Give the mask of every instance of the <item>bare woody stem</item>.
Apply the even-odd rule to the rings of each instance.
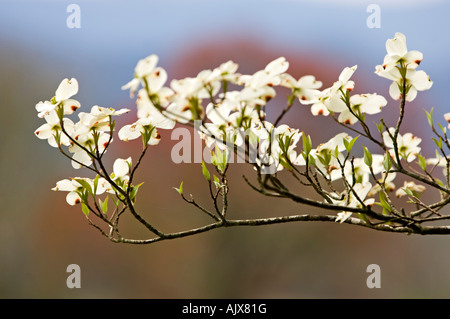
[[[225,222],[219,222],[184,231],[172,233],[167,233],[162,236],[148,239],[138,239],[116,238],[110,237],[105,234],[112,242],[118,243],[135,244],[139,245],[155,243],[160,241],[187,237],[210,231],[214,229],[226,227],[253,226],[260,226],[296,222],[336,222],[337,216],[323,215],[311,215],[306,214],[302,215],[296,215],[258,219],[228,220]],[[397,227],[384,224],[370,224],[358,218],[350,217],[342,223],[352,225],[366,227],[374,230],[388,232],[409,234],[430,235],[446,235],[450,234],[450,226],[420,226],[416,225],[406,226],[399,226]]]

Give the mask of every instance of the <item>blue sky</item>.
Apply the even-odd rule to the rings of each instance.
[[[384,43],[398,31],[406,34],[409,48],[423,51],[425,59],[422,65],[434,82],[434,96],[441,100],[445,95],[450,83],[446,74],[450,69],[448,32],[450,28],[450,3],[443,1],[377,1],[381,11],[381,29],[371,29],[366,26],[368,16],[367,7],[372,1],[345,0],[341,1],[278,0],[218,1],[213,0],[179,1],[172,0],[138,1],[134,0],[122,1],[10,1],[2,1],[0,8],[0,40],[3,45],[14,45],[41,64],[55,70],[63,76],[86,76],[88,71],[93,82],[102,83],[110,89],[112,84],[120,92],[120,85],[130,77],[137,60],[151,53],[160,55],[162,63],[179,54],[183,49],[203,40],[236,34],[255,38],[268,45],[280,47],[298,48],[304,52],[324,52],[334,54],[349,65],[362,64],[366,67],[357,71],[371,73],[375,64],[380,64],[385,54]],[[79,4],[81,11],[81,29],[66,28],[67,6],[72,3]],[[436,106],[439,111],[444,106]]]

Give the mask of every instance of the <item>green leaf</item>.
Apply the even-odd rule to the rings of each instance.
[[[310,155],[309,154],[312,148],[312,144],[311,139],[309,135],[307,136],[306,137],[304,133],[302,133],[303,149],[306,155]]]
[[[371,167],[373,162],[371,153],[369,151],[365,146],[363,146],[364,152],[364,162],[367,166]]]
[[[348,152],[349,152],[349,148],[348,147],[350,142],[348,140],[344,138],[343,141],[345,147]]]
[[[383,132],[383,123],[381,122],[378,124],[376,124],[377,128],[381,135]]]
[[[100,207],[103,213],[106,214],[107,214],[108,208],[108,201],[109,197],[108,195],[105,199],[105,201],[103,201],[100,199],[99,198]]]
[[[84,203],[82,203],[82,211],[85,216],[88,217],[90,212],[88,206]]]
[[[443,127],[439,122],[438,125],[440,129],[443,133],[445,136],[447,129]]]
[[[316,166],[316,161],[314,157],[310,154],[309,154],[308,158],[309,162],[309,166],[310,165]]]
[[[343,139],[345,147],[348,153],[350,153],[354,145],[354,144],[359,137],[358,135],[357,137],[353,138],[349,143],[345,138]]]
[[[76,192],[79,196],[81,200],[81,202],[86,203],[89,201],[89,195],[88,191],[87,191],[84,189],[80,190],[77,190]]]
[[[141,133],[142,137],[142,139],[144,147],[146,147],[148,144],[151,138],[153,131],[155,128],[155,127],[148,125],[149,126],[144,126],[144,132]]]
[[[130,200],[134,202],[138,191],[140,187],[143,183],[138,184],[140,185],[133,186],[130,192]]]
[[[281,165],[288,170],[291,171],[293,170],[293,168],[290,164],[288,160],[287,161],[286,156],[283,156],[279,158],[280,162]]]
[[[366,216],[366,215],[361,213],[357,213],[358,217],[367,223],[369,223],[369,221]]]
[[[118,198],[116,199],[113,197],[112,199],[115,206],[118,207],[119,207],[120,203],[120,200]]]
[[[222,187],[222,186],[219,179],[216,175],[213,175],[213,178],[215,186],[218,188]]]
[[[94,186],[94,191],[93,189],[94,194],[97,194],[98,183],[99,179],[100,176],[97,174],[93,182]]]
[[[183,195],[183,181],[182,181],[179,187],[180,188],[172,187],[181,195]]]
[[[428,123],[431,126],[429,127],[433,127],[433,108],[429,111],[431,112],[427,112],[425,109],[425,112],[427,117]]]
[[[56,108],[56,110],[58,117],[60,121],[63,121],[64,115],[64,108],[61,102]],[[56,104],[56,98],[54,102],[54,103],[51,104]]]
[[[203,176],[204,176],[206,180],[210,181],[210,174],[207,168],[206,169],[206,165],[204,161],[202,161],[202,170]]]
[[[421,169],[426,172],[426,161],[425,157],[421,156],[423,155],[418,154],[417,157],[418,155],[418,163]]]
[[[94,193],[93,193],[91,185],[85,180],[81,179],[73,179],[76,181],[86,190],[92,195],[94,195]]]
[[[320,163],[321,163],[325,166],[327,166],[328,163],[326,161],[325,157],[324,157],[319,154],[317,154],[317,158],[319,159]]]
[[[402,189],[408,196],[412,197],[416,197],[410,189],[406,188],[402,188]]]
[[[442,148],[443,143],[442,138],[439,138],[439,141],[434,138],[432,138],[435,143],[439,149],[443,149]]]
[[[111,115],[110,117],[110,132],[114,132],[115,126],[115,120],[112,120],[111,122]]]
[[[386,172],[389,172],[391,168],[391,158],[389,154],[390,153],[386,153],[384,156],[383,162],[383,166]]]
[[[61,137],[61,133],[60,131],[56,131],[53,135],[55,139],[55,141],[57,145],[61,145],[61,140],[60,142]]]
[[[339,149],[337,145],[334,151],[334,157],[337,159],[338,158],[340,153],[339,154]]]
[[[389,212],[392,210],[390,205],[389,205],[383,192],[379,192],[380,202],[379,206],[380,205],[384,209]]]
[[[211,161],[214,166],[222,173],[224,172],[227,165],[228,155],[227,150],[221,151],[217,146],[215,150],[211,151]]]

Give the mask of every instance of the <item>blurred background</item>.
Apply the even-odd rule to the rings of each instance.
[[[121,87],[131,79],[137,61],[153,53],[157,54],[170,79],[196,75],[203,68],[213,68],[230,59],[240,64],[240,73],[254,73],[276,57],[285,56],[290,63],[289,73],[297,78],[312,73],[328,87],[335,81],[344,67],[357,65],[355,92],[383,94],[389,102],[382,116],[393,124],[398,113],[398,103],[388,96],[389,81],[374,75],[374,68],[385,56],[385,41],[399,31],[407,36],[408,49],[423,51],[424,59],[421,65],[434,82],[432,89],[422,93],[408,106],[405,129],[423,137],[422,147],[427,156],[434,156],[423,110],[434,107],[436,119],[442,120],[442,115],[450,109],[447,99],[450,67],[449,51],[450,5],[447,1],[377,1],[381,14],[380,28],[368,28],[366,21],[372,13],[366,10],[372,1],[305,0],[153,1],[0,1],[0,177],[0,298],[450,298],[450,236],[425,237],[383,233],[348,225],[329,223],[295,223],[253,228],[221,229],[191,237],[142,246],[120,245],[109,242],[87,223],[79,207],[71,207],[65,203],[65,194],[50,191],[58,180],[69,177],[90,176],[88,171],[74,171],[69,161],[32,133],[44,122],[36,116],[35,103],[52,97],[61,79],[75,77],[81,85],[76,97],[82,104],[82,111],[89,111],[92,105],[133,109],[129,114],[121,117],[118,127],[135,121],[135,103]],[[150,150],[136,180],[145,182],[141,189],[137,207],[142,214],[166,232],[186,229],[209,221],[196,210],[186,205],[172,188],[184,181],[185,193],[192,193],[199,202],[210,208],[200,164],[173,164],[170,159],[170,132],[161,131],[163,141]],[[252,172],[236,164],[231,170],[229,216],[234,218],[276,216],[305,213],[327,213],[288,202],[266,198],[251,191],[240,176]],[[314,118],[308,108],[297,103],[284,122],[311,134],[314,144],[326,141],[341,130],[331,120]],[[124,143],[117,139],[107,154],[107,166],[117,157],[138,156],[139,141]],[[377,263],[381,268],[381,289],[368,289],[366,267]],[[67,289],[68,264],[78,264],[81,268],[81,289]],[[74,2],[81,10],[81,28],[68,29],[66,21],[71,13],[65,10]],[[147,238],[149,234],[130,219],[124,218],[123,231],[136,238]],[[273,116],[285,106],[282,97],[274,102],[268,116]]]

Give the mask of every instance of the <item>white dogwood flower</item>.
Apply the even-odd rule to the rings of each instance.
[[[80,103],[77,101],[69,98],[78,93],[78,81],[74,78],[69,79],[65,78],[59,85],[55,93],[55,96],[49,101],[40,102],[36,104],[36,109],[39,113],[38,112],[38,117],[42,118],[47,115],[61,105],[63,106],[65,115],[71,114],[75,111],[80,107]]]
[[[267,64],[264,70],[257,71],[252,75],[241,75],[240,80],[245,86],[256,87],[254,88],[265,86],[275,86],[281,84],[281,75],[289,68],[289,64],[284,57],[280,57]]]
[[[60,145],[70,146],[71,142],[68,136],[63,133],[61,125],[60,120],[55,110],[54,110],[43,116],[47,123],[40,126],[34,133],[38,138],[43,139],[47,139],[49,144],[53,147],[58,147],[58,144],[55,138],[57,134],[60,135]],[[65,131],[70,135],[75,131],[75,125],[72,120],[67,118],[63,118],[63,123]]]
[[[133,97],[138,88],[141,83],[143,84],[145,78],[155,72],[156,66],[159,59],[157,55],[153,54],[143,59],[139,60],[135,68],[134,77],[131,81],[126,84],[122,86],[122,90],[130,89],[130,97]]]
[[[449,123],[448,127],[450,130],[450,113],[446,113],[445,115],[444,113],[444,119]]]
[[[132,164],[132,160],[130,156],[126,159],[122,159],[120,158],[116,159],[113,165],[113,172],[112,177],[113,181],[128,181],[129,179],[128,173],[129,174],[130,173],[130,169]]]
[[[119,131],[118,135],[120,140],[126,141],[133,140],[140,137],[144,134],[146,130],[151,130],[151,135],[148,141],[148,145],[157,145],[160,141],[161,137],[157,130],[154,122],[152,122],[151,118],[140,118],[135,123],[123,126]]]
[[[330,89],[329,93],[330,97],[342,90],[344,92],[353,90],[355,82],[350,80],[350,79],[356,70],[357,69],[357,65],[352,66],[354,67],[347,67],[341,72],[339,76],[338,81],[334,82],[334,83]]]
[[[368,182],[363,184],[361,183],[357,183],[352,187],[353,191],[346,191],[342,194],[343,200],[336,200],[332,199],[333,203],[338,205],[350,207],[355,208],[360,208],[364,206],[362,204],[366,206],[371,206],[376,200],[372,198],[366,199],[367,195],[373,186]],[[349,218],[353,213],[348,211],[344,211],[339,213],[338,212],[338,216],[335,221],[342,223]],[[362,203],[360,201],[360,200],[364,202]]]
[[[334,112],[340,112],[338,119],[339,122],[352,125],[358,122],[358,116],[365,114],[376,114],[381,112],[381,108],[387,104],[387,100],[382,96],[375,93],[373,94],[360,94],[354,95],[350,97],[350,108],[343,102],[338,94],[332,96],[327,104],[328,110]]]
[[[303,76],[299,80],[295,80],[291,75],[287,74],[282,74],[281,77],[282,81],[281,82],[281,86],[287,87],[291,89],[294,95],[299,99],[300,103],[305,104],[311,104],[311,102],[320,91],[318,89],[322,86],[322,82],[316,80],[314,76],[310,75]]]
[[[423,54],[420,52],[415,50],[411,51],[407,51],[406,39],[405,35],[397,31],[394,38],[386,40],[386,48],[387,54],[384,59],[382,67],[383,70],[389,71],[400,63],[404,65],[409,69],[416,69],[423,59]]]
[[[378,192],[382,191],[382,189],[381,185],[383,185],[384,189],[388,192],[392,192],[395,188],[396,187],[394,183],[393,182],[396,177],[396,173],[390,173],[386,174],[384,171],[381,176],[382,177],[378,179],[379,185],[378,183],[374,185],[368,194],[368,196],[375,196]]]
[[[118,110],[111,108],[100,107],[96,105],[91,108],[91,113],[80,112],[78,115],[80,120],[80,126],[84,126],[86,133],[91,130],[104,131],[110,131],[110,116],[118,116],[126,113],[131,110],[125,108]]]
[[[163,115],[153,103],[148,96],[147,92],[144,88],[138,91],[137,106],[137,115],[139,119],[150,118],[153,126],[164,129],[171,129],[175,126],[176,122],[170,119]],[[162,87],[158,92],[159,96],[158,96],[160,107],[166,107],[169,103],[168,98],[174,94],[172,90],[166,87]]]
[[[95,155],[97,151],[100,153],[104,152],[107,147],[112,140],[109,134],[102,131],[98,132],[98,137],[97,146],[96,144],[93,132],[91,131],[86,132],[84,125],[76,125],[81,123],[79,121],[75,126],[76,128],[73,134],[72,134],[74,138],[79,145],[73,143],[68,147],[69,152],[73,154],[72,159],[72,168],[78,169],[82,167],[82,165],[90,166],[93,161],[93,157],[86,150]]]
[[[404,135],[398,134],[397,139],[397,146],[400,157],[404,159],[408,162],[410,162],[414,160],[421,149],[418,145],[420,144],[421,138],[415,136],[411,133],[405,133]],[[386,147],[390,148],[390,153],[393,158],[394,156],[394,145],[392,137],[394,137],[395,129],[391,127],[388,132],[383,132],[383,140],[386,146]]]
[[[406,82],[405,84],[407,88],[409,87],[406,97],[406,101],[412,101],[416,98],[418,91],[424,91],[430,89],[433,83],[428,75],[422,70],[418,71],[413,69],[406,69]],[[394,81],[390,86],[389,91],[390,95],[394,100],[398,100],[402,98],[402,89],[403,81],[402,76],[397,68],[394,68],[388,71],[384,70],[379,66],[377,66],[375,73],[380,76],[388,79]]]
[[[342,94],[347,94],[347,91],[352,91],[355,85],[354,81],[349,80],[357,68],[357,64],[352,67],[346,67],[340,74],[338,80],[334,82],[332,86],[321,91],[315,93],[315,96],[311,98],[310,104],[312,104],[311,111],[313,115],[321,115],[328,116],[330,108],[343,110],[346,108],[346,104],[341,100]]]
[[[397,197],[402,197],[406,195],[408,195],[405,189],[411,191],[414,195],[414,193],[418,194],[423,193],[426,189],[426,187],[422,185],[416,184],[416,183],[412,181],[406,182],[408,181],[405,181],[403,187],[398,189],[395,194],[396,194]]]
[[[344,158],[341,153],[346,149],[345,146],[344,139],[349,142],[353,139],[346,133],[339,133],[328,141],[324,143],[322,143],[314,149],[311,149],[310,155],[315,159],[315,164],[316,168],[333,181],[342,178],[342,173],[340,165],[338,159],[342,162]],[[337,148],[339,154],[337,159],[336,157],[330,155],[330,160],[327,167],[319,160],[319,156],[325,156],[326,153],[331,154],[335,152],[336,148]],[[306,165],[306,161],[304,157],[300,154],[297,158],[294,163],[296,165],[302,166]]]
[[[51,189],[54,191],[67,191],[68,193],[66,197],[66,200],[69,205],[75,205],[81,203],[81,198],[79,194],[84,188],[77,180],[84,180],[90,185],[92,190],[94,190],[94,180],[87,178],[76,177],[71,179],[64,179],[57,182],[55,187]],[[106,189],[102,186],[106,180],[104,178],[100,178],[97,186],[95,194],[99,195],[105,192]]]

